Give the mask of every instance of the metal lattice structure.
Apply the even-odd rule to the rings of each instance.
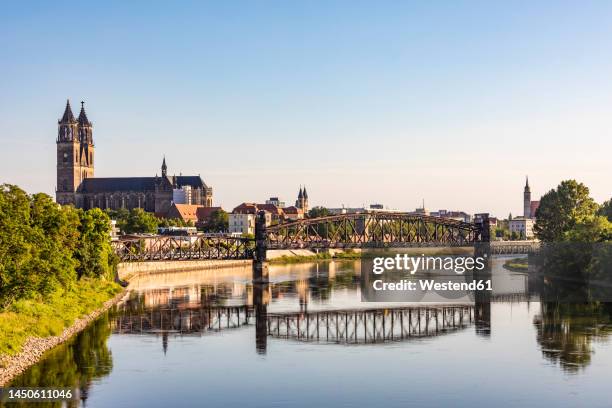
[[[140,261],[179,260],[232,259],[253,259],[254,240],[240,237],[210,236],[204,234],[195,236],[155,236],[123,239],[112,242],[115,252],[123,262]]]
[[[113,242],[114,249],[121,261],[194,260],[203,259],[265,259],[265,252],[270,249],[298,249],[359,248],[420,247],[434,246],[443,247],[469,246],[489,241],[488,220],[486,225],[430,216],[391,212],[375,212],[371,213],[344,214],[324,217],[303,219],[271,226],[265,226],[259,216],[256,225],[256,239],[202,234],[194,236],[157,236],[128,238]]]
[[[403,340],[413,338],[434,336],[470,326],[474,323],[474,308],[470,306],[444,306],[440,307],[421,307],[357,310],[344,310],[301,313],[268,314],[268,335],[272,337],[290,339],[301,341],[328,342],[350,344],[364,344]]]
[[[267,227],[266,231],[267,239],[267,249],[330,248],[361,248],[427,246],[467,246],[484,241],[479,225],[451,219],[405,213],[375,212],[369,213],[347,214],[300,220],[288,223]]]
[[[232,307],[209,307],[159,308],[144,310],[138,312],[125,310],[114,318],[111,324],[113,332],[119,334],[154,334],[162,332],[182,334],[203,333],[212,333],[256,324],[261,317],[267,336],[275,338],[303,341],[326,342],[346,344],[363,344],[405,340],[412,338],[431,337],[469,327],[475,322],[473,305],[454,305],[434,307],[418,307],[342,310],[307,312],[272,313],[256,314],[253,306],[244,305]]]
[[[242,306],[230,307],[199,307],[201,306],[178,308],[157,308],[135,312],[124,310],[115,317],[112,323],[112,329],[114,333],[123,334],[140,334],[164,332],[180,333],[184,334],[195,333],[215,332],[228,329],[234,329],[255,323],[252,306]]]

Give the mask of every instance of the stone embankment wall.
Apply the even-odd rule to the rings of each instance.
[[[252,264],[252,260],[192,260],[188,261],[161,261],[139,262],[127,262],[118,264],[118,275],[120,280],[128,280],[137,275],[152,273],[162,273],[176,271],[182,271],[212,269],[229,268],[248,266]]]

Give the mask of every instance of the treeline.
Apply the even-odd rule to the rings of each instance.
[[[17,300],[48,295],[61,288],[69,289],[80,279],[84,277],[112,279],[116,260],[110,244],[110,220],[107,214],[98,209],[85,211],[68,206],[58,206],[49,195],[41,193],[29,195],[15,185],[3,184],[0,188],[0,308],[6,308]]]
[[[591,197],[587,186],[574,180],[564,180],[556,188],[551,190],[541,197],[540,204],[536,212],[536,222],[534,226],[534,230],[537,237],[544,242],[579,242],[588,243],[612,241],[612,199],[598,205]]]
[[[130,210],[125,209],[115,210],[105,210],[110,218],[117,221],[116,227],[124,234],[157,233],[159,227],[169,227],[173,226],[182,227],[195,227],[196,225],[191,221],[186,222],[181,219],[175,218],[159,218],[154,215],[139,208],[135,208]],[[225,232],[229,229],[228,214],[224,211],[220,209],[213,212],[208,220],[202,225],[198,225],[199,229],[205,232]]]

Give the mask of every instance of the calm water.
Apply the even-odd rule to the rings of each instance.
[[[502,269],[503,257],[493,259],[494,300],[477,323],[473,305],[440,309],[438,315],[421,305],[362,303],[359,288],[359,262],[342,262],[273,266],[270,271],[272,283],[267,291],[254,289],[250,284],[250,268],[163,274],[135,279],[129,299],[67,344],[49,353],[46,359],[15,380],[13,385],[34,386],[76,386],[82,390],[84,405],[91,407],[291,406],[304,407],[350,406],[423,407],[455,406],[538,407],[611,407],[612,359],[610,309],[600,305],[562,305],[540,304],[529,290],[528,276]]]

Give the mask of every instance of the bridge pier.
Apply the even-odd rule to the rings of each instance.
[[[269,296],[269,285],[265,284],[253,284],[253,306],[255,314],[255,337],[256,352],[259,354],[266,354],[267,350],[268,324],[268,318],[267,307]]]
[[[480,242],[475,244],[474,256],[483,258],[485,266],[482,270],[475,270],[473,276],[473,280],[492,280],[491,258],[490,226],[489,213],[481,214],[480,221],[478,225],[480,232]],[[489,337],[491,333],[491,291],[485,290],[476,290],[474,293],[475,307],[474,311],[475,329],[477,334],[485,337]]]
[[[267,238],[265,212],[260,210],[257,215],[255,225],[255,251],[252,269],[253,273],[253,284],[265,284],[269,283],[268,265],[266,261],[267,255]]]

